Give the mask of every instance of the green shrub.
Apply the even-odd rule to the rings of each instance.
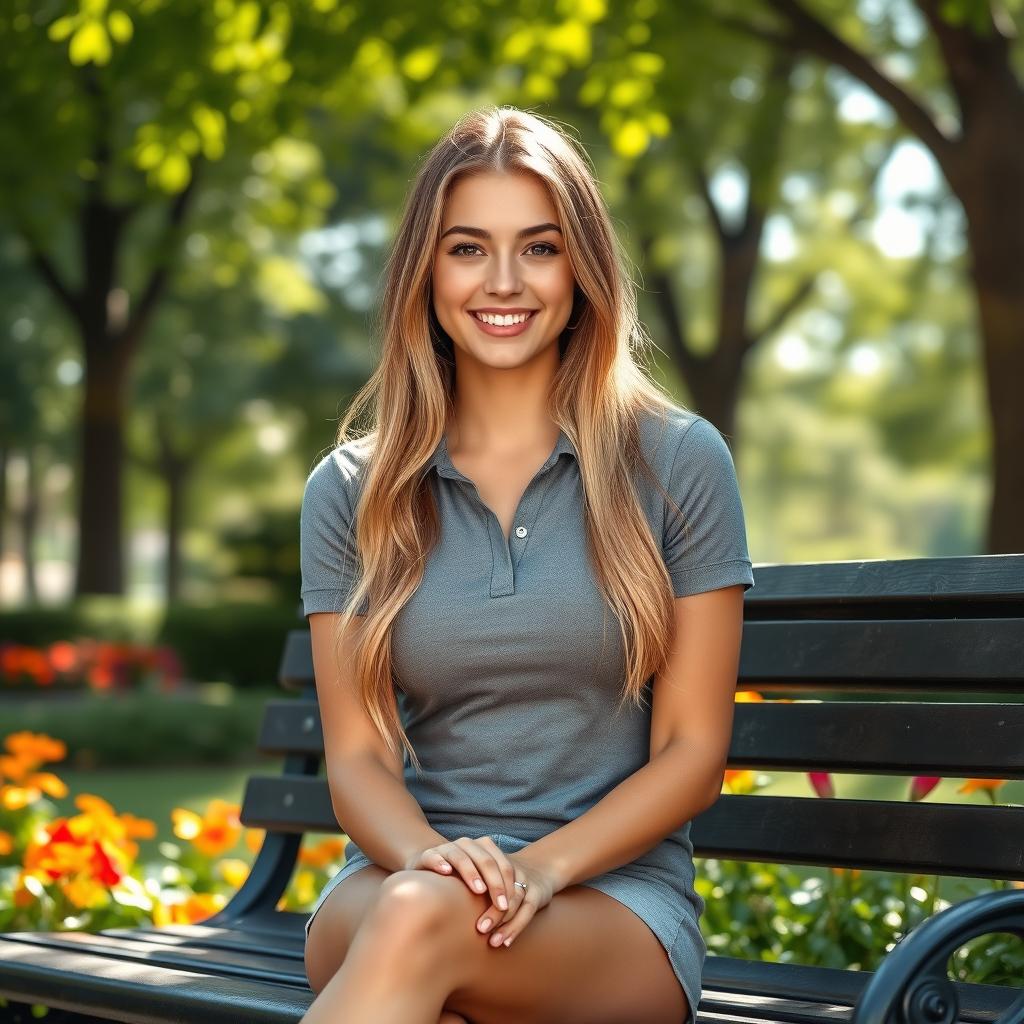
[[[276,686],[278,670],[286,636],[290,630],[307,627],[299,612],[299,605],[296,601],[283,605],[221,602],[208,607],[178,603],[170,606],[156,639],[158,643],[170,646],[177,652],[186,678],[207,681],[226,681],[238,686]]]
[[[251,760],[255,753],[265,701],[276,692],[268,689],[238,692],[223,684],[202,687],[193,692],[160,695],[147,693],[5,700],[0,703],[0,736],[22,731],[43,732],[66,743],[68,765],[77,769],[185,764],[222,764]]]

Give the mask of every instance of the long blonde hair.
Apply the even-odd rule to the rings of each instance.
[[[550,392],[550,413],[577,449],[589,548],[598,588],[620,624],[626,670],[620,705],[628,698],[641,707],[644,684],[664,667],[673,634],[674,616],[670,578],[635,491],[634,473],[641,468],[671,502],[640,452],[639,421],[644,412],[664,416],[677,406],[634,358],[651,344],[637,315],[635,289],[626,269],[626,259],[582,145],[552,121],[509,105],[473,111],[459,119],[423,160],[409,192],[385,266],[375,328],[381,342],[380,360],[372,376],[353,398],[338,428],[336,444],[353,443],[368,456],[352,529],[361,565],[360,579],[340,618],[335,647],[365,597],[369,611],[349,633],[351,667],[363,705],[396,758],[404,747],[418,773],[421,765],[400,721],[395,698],[390,633],[395,617],[420,584],[426,559],[440,536],[440,522],[429,482],[422,473],[453,414],[453,344],[438,322],[432,304],[432,268],[446,195],[460,177],[486,171],[534,173],[547,188],[556,209],[576,283],[573,312],[560,340],[561,361]],[[373,413],[361,434],[351,428],[368,406]]]

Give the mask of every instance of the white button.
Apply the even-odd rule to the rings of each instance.
[[[517,537],[522,538],[526,536],[528,531],[526,527],[522,526],[518,526],[515,531]]]

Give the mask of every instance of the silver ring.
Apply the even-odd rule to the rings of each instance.
[[[527,884],[519,881],[515,881],[514,884],[515,886],[519,886],[525,891],[528,889]]]

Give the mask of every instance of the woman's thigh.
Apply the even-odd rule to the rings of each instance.
[[[471,892],[460,879],[425,872],[407,873],[404,881],[417,881],[421,891],[391,889],[399,903],[389,911],[403,913],[421,905],[435,928],[430,941],[438,956],[438,969],[451,972],[456,981],[444,1008],[461,1014],[474,1024],[636,1024],[682,1024],[688,1013],[687,1000],[664,948],[645,922],[626,906],[601,891],[585,886],[571,886],[559,892],[532,920],[509,947],[492,947],[474,925],[490,899]],[[388,915],[386,896],[379,906],[382,913]]]
[[[314,992],[319,994],[340,967],[359,926],[378,897],[380,885],[391,873],[377,865],[370,864],[347,877],[329,893],[313,918],[305,944],[305,962],[307,978]]]

